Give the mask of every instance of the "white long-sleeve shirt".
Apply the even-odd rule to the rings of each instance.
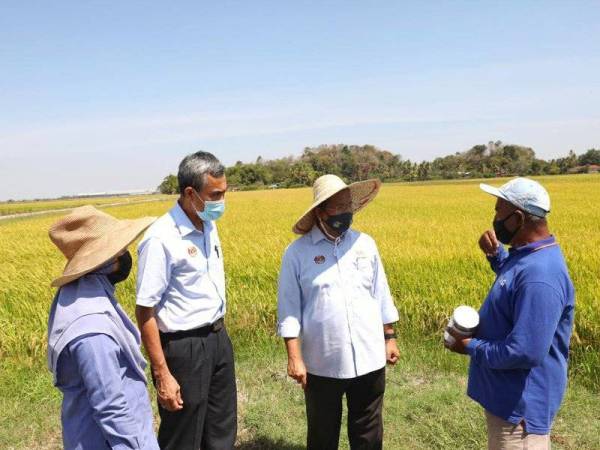
[[[303,358],[308,372],[315,375],[342,379],[353,378],[385,367],[386,359],[383,324],[397,322],[399,315],[393,301],[379,254],[374,240],[369,236],[351,229],[334,242],[327,239],[316,225],[312,230],[292,243],[284,254],[279,278],[278,301],[278,334],[285,338],[301,337]]]

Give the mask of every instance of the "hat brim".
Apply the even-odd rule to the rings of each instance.
[[[508,200],[504,194],[497,188],[487,184],[481,183],[479,184],[480,189],[489,194],[502,199],[508,201]]]
[[[292,231],[297,234],[305,234],[309,232],[314,225],[315,221],[314,209],[324,201],[336,194],[346,189],[350,190],[352,206],[352,212],[355,213],[359,211],[374,199],[378,193],[381,185],[381,181],[377,179],[368,179],[370,180],[359,181],[330,192],[325,198],[321,198],[313,203],[298,220],[293,226]]]
[[[144,217],[144,218],[129,220],[120,220],[117,226],[98,239],[93,241],[87,246],[80,249],[67,263],[61,276],[52,281],[51,285],[54,287],[60,287],[73,281],[101,267],[116,257],[122,252],[146,230],[156,219],[156,217]]]

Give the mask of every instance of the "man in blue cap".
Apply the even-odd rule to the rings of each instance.
[[[480,324],[474,338],[466,339],[449,329],[455,340],[455,344],[446,344],[450,350],[471,356],[467,394],[486,410],[489,449],[550,449],[550,429],[562,400],[566,388],[569,345],[573,325],[575,301],[574,288],[562,253],[554,236],[549,233],[546,217],[550,210],[550,200],[547,192],[538,182],[524,178],[515,178],[499,188],[481,184],[481,189],[497,198],[493,228],[482,234],[479,244],[496,275],[495,281],[479,312]],[[508,252],[502,244],[510,245]]]

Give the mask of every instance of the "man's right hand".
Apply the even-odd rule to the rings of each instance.
[[[479,240],[479,245],[484,254],[488,257],[492,257],[496,255],[500,245],[493,230],[486,230],[481,236]]]
[[[160,405],[165,409],[171,412],[181,410],[183,407],[183,400],[182,400],[180,387],[178,383],[168,370],[166,370],[159,374],[155,375],[157,396],[157,399]]]
[[[302,386],[303,390],[306,388],[307,378],[307,373],[305,365],[302,359],[294,358],[288,358],[288,366],[287,371],[289,376]]]

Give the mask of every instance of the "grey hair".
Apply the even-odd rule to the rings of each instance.
[[[546,224],[546,217],[542,217],[538,216],[525,212],[526,221],[533,223],[535,225],[539,225]]]
[[[191,187],[198,192],[202,192],[206,179],[209,174],[214,177],[219,178],[223,176],[225,172],[225,168],[217,158],[213,154],[203,151],[199,151],[185,157],[180,163],[178,171],[179,194],[183,194],[186,187]]]

